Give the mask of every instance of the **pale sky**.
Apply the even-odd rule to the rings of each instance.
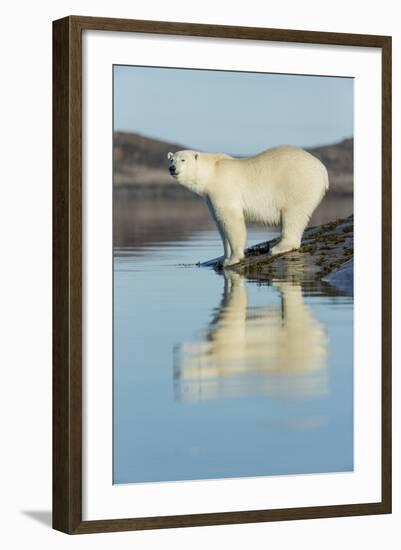
[[[180,144],[188,148],[214,152],[220,151],[240,155],[254,154],[272,146],[286,144],[310,147],[334,143],[353,135],[353,79],[349,78],[218,71],[125,66],[114,66],[114,130],[134,132],[150,137]]]

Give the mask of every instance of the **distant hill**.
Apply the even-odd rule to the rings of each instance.
[[[184,146],[157,140],[133,133],[115,132],[114,135],[113,154],[114,168],[114,184],[118,186],[137,185],[141,186],[146,185],[160,185],[169,184],[176,185],[167,170],[168,164],[167,157],[168,151],[174,151],[185,148]]]
[[[167,152],[188,148],[188,146],[153,139],[135,133],[115,132],[114,137],[113,157],[114,163],[114,184],[117,188],[121,187],[135,189],[140,188],[143,192],[147,189],[155,191],[161,188],[172,190],[178,186],[167,172]],[[353,139],[349,138],[336,144],[323,146],[308,150],[322,161],[328,169],[329,173],[332,194],[352,194],[353,184]]]

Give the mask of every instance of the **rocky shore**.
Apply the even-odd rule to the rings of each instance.
[[[307,229],[304,234],[301,249],[276,256],[270,256],[270,249],[275,244],[276,239],[258,244],[247,249],[245,253],[245,259],[240,263],[229,268],[238,271],[248,278],[264,280],[284,280],[307,284],[317,283],[331,286],[339,292],[353,294],[353,215],[346,218]],[[222,270],[222,258],[218,258],[199,264],[205,267],[212,267],[218,271]]]

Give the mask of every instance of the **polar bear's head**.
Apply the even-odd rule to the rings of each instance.
[[[190,150],[182,150],[175,153],[168,152],[169,168],[170,174],[181,184],[188,188],[192,191],[200,195],[203,195],[205,191],[202,181],[201,156],[199,152]]]

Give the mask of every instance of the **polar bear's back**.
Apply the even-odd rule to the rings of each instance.
[[[244,173],[250,183],[264,183],[268,179],[272,185],[288,186],[297,185],[296,182],[300,182],[300,178],[310,178],[312,183],[321,178],[325,179],[325,186],[328,186],[327,170],[321,162],[313,155],[301,148],[290,146],[280,146],[265,151],[257,155],[240,159],[221,159],[229,162],[238,163],[238,167],[239,171]]]
[[[328,187],[328,175],[325,167],[315,156],[300,148],[289,146],[280,146],[268,150],[255,156],[239,159],[224,158],[218,160],[217,174],[223,185],[230,186],[232,190],[239,194],[247,219],[269,223],[279,223],[282,210],[293,204],[299,205],[300,210],[313,211],[324,195]]]

